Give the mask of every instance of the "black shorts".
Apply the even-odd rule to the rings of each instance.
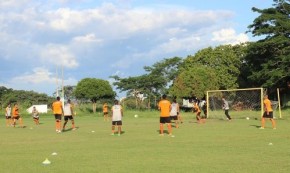
[[[112,121],[112,125],[116,125],[121,126],[122,125],[122,121]]]
[[[55,120],[61,120],[62,119],[62,115],[60,114],[54,114],[55,118]]]
[[[69,116],[64,116],[64,121],[73,120],[73,116],[71,115]]]
[[[171,123],[171,121],[170,117],[160,117],[160,123],[163,124],[167,123]]]
[[[15,116],[11,118],[14,119],[18,120],[20,117],[21,116]]]
[[[177,115],[175,116],[170,116],[170,119],[173,120],[178,120],[178,116]]]
[[[11,116],[6,116],[6,119],[11,119]]]
[[[39,117],[33,117],[34,120],[39,120]]]
[[[266,111],[265,113],[264,111],[263,118],[269,118],[273,119],[273,112],[269,112],[268,116]]]
[[[103,115],[108,115],[108,112],[103,112]]]

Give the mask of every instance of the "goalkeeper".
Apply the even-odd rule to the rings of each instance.
[[[225,114],[228,120],[231,121],[231,118],[229,114],[229,104],[227,100],[226,101],[225,97],[222,97],[223,104],[222,108],[225,110]]]

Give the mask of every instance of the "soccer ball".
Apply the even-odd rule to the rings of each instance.
[[[136,114],[133,116],[136,118],[138,118],[138,115]]]
[[[251,118],[247,117],[245,118],[248,120]]]

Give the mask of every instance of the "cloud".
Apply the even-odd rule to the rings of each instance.
[[[68,47],[62,45],[58,45],[50,44],[45,47],[40,54],[41,58],[44,62],[47,62],[52,64],[66,67],[71,68],[77,67],[79,65],[76,58],[73,54],[71,50],[70,51]]]
[[[243,43],[249,41],[249,39],[247,35],[242,33],[238,34],[236,32],[233,28],[225,28],[227,29],[223,29],[216,31],[212,32],[212,36],[213,35],[212,41],[216,41],[225,44],[238,44]]]
[[[46,69],[38,67],[39,68],[35,68],[31,71],[34,73],[29,73],[19,76],[12,78],[12,83],[16,83],[20,81],[24,83],[28,83],[37,84],[45,82],[50,84],[55,82],[56,80],[56,79],[52,77],[52,73],[51,73]]]
[[[91,34],[87,34],[83,36],[77,36],[73,38],[73,41],[83,43],[101,43],[104,41],[101,39],[96,38],[95,34],[93,33],[89,33]]]
[[[60,87],[63,81],[63,85],[76,85],[78,81],[74,78],[70,77],[66,78],[62,81],[61,76],[62,75],[60,71],[57,73],[59,73],[57,77],[56,73],[53,73],[47,69],[42,67],[37,67],[33,69],[32,68],[32,72],[25,73],[25,74],[13,77],[12,79],[7,82],[4,86],[11,87],[15,89],[35,90],[36,92],[47,93],[50,95],[52,95],[54,91],[57,87],[57,83]]]
[[[31,0],[20,0],[22,1],[16,0],[1,0],[0,3],[0,9],[6,9],[11,8],[9,9],[13,8],[13,9],[17,8],[21,8],[25,5],[29,3]]]

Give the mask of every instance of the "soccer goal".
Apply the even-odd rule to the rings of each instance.
[[[223,90],[215,90],[207,91],[207,108],[208,112],[207,117],[217,119],[227,119],[222,108],[223,106],[222,98],[223,96],[227,102],[228,100],[229,106],[229,113],[231,117],[236,119],[241,118],[247,118],[253,119],[260,118],[263,114],[264,110],[263,109],[263,98],[266,93],[266,90],[262,88],[249,88],[245,89],[241,89]],[[271,101],[274,112],[274,117],[281,117],[281,113],[279,112],[278,105],[278,101]]]

